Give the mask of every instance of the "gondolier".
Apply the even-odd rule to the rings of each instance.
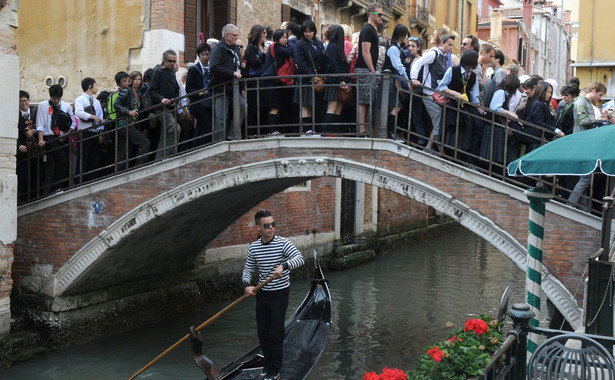
[[[282,364],[282,358],[284,338],[284,320],[289,299],[290,271],[304,265],[303,257],[296,247],[287,239],[280,237],[275,234],[276,223],[269,210],[259,210],[255,215],[255,222],[260,237],[250,245],[246,260],[242,278],[245,295],[257,297],[256,308],[256,315],[258,335],[265,362],[263,369],[265,380],[272,380],[281,378],[279,374]],[[252,285],[253,275],[256,268],[258,271],[259,283],[265,280],[272,275],[276,278],[256,293]]]

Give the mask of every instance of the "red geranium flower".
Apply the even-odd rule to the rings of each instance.
[[[399,369],[395,368],[386,368],[386,366],[383,370],[383,380],[407,380],[407,374],[403,371]]]
[[[474,331],[477,335],[481,335],[487,332],[489,328],[486,322],[480,319],[470,319],[465,323],[464,332],[470,331]]]
[[[441,361],[444,357],[444,352],[437,346],[427,351],[427,354],[431,356],[436,362],[440,363]]]
[[[456,335],[452,335],[454,336],[449,339],[449,342],[455,343],[456,342],[462,342],[463,340],[459,338],[456,337]]]
[[[394,368],[390,368],[384,367],[382,373],[383,374],[376,374],[376,372],[372,372],[364,374],[363,380],[407,380],[407,374],[403,371],[399,369]]]
[[[375,372],[369,372],[371,373],[366,373],[363,378],[363,380],[382,380],[382,375],[375,374],[377,373]]]

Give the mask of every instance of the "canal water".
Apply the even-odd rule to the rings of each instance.
[[[512,284],[511,302],[523,302],[525,274],[497,250],[468,230],[449,232],[430,241],[414,243],[402,249],[397,249],[360,266],[345,271],[324,273],[330,283],[334,309],[333,324],[328,345],[309,379],[362,379],[366,372],[379,371],[384,367],[396,367],[407,371],[413,368],[424,347],[447,336],[446,321],[462,327],[464,321],[481,313],[496,316],[501,294],[508,284]],[[126,379],[187,333],[189,325],[198,325],[231,302],[222,302],[208,307],[200,312],[187,315],[121,335],[57,352],[15,366],[0,373],[0,379],[63,379]],[[205,351],[213,361],[221,366],[257,344],[253,299],[248,299],[202,330]],[[184,343],[140,376],[144,379],[204,379],[203,375],[192,360],[189,343]],[[308,280],[296,280],[292,283],[289,313],[301,302],[309,287]]]

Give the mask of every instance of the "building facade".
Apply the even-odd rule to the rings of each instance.
[[[0,4],[0,63],[3,73],[0,77],[0,213],[3,217],[0,223],[0,343],[9,332],[11,316],[10,309],[10,298],[12,287],[12,281],[11,272],[13,260],[13,249],[17,231],[17,190],[16,163],[15,159],[18,116],[19,82],[19,59],[16,53],[15,31],[18,26],[17,12],[18,4],[13,0],[8,1],[2,0]]]
[[[520,64],[526,74],[531,75],[538,75],[546,79],[555,79],[561,88],[572,74],[570,68],[571,61],[570,50],[571,45],[570,22],[570,12],[550,2],[526,0],[515,5],[505,6],[490,9],[490,16],[480,19],[478,27],[478,35],[479,39],[490,42],[503,51],[510,61]]]
[[[420,36],[423,41],[423,49],[430,48],[429,43],[430,37],[434,30],[440,27],[443,27],[456,37],[454,51],[458,54],[462,38],[469,34],[476,34],[480,0],[410,0],[407,12],[408,26],[411,28],[412,36]],[[407,22],[403,20],[399,22]]]
[[[572,65],[575,69],[575,75],[580,79],[582,88],[593,81],[599,81],[607,86],[607,97],[615,97],[615,46],[612,40],[609,24],[611,20],[615,15],[615,2],[608,0],[583,0],[583,6],[579,10],[578,44],[576,62]]]

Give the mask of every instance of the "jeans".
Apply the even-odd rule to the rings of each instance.
[[[241,136],[233,136],[233,117],[228,117],[228,115],[233,115],[232,106],[232,91],[227,91],[224,93],[219,93],[214,95],[214,129],[213,133],[214,143],[227,140],[231,140],[234,138],[241,139]],[[245,103],[246,101],[244,97],[240,96],[239,99],[239,124],[242,126],[245,118]]]
[[[175,152],[176,144],[177,126],[173,108],[169,108],[162,110],[157,110],[155,113],[156,117],[160,119],[161,122],[160,139],[158,146],[158,150],[156,154],[156,160],[158,160],[171,155]]]

